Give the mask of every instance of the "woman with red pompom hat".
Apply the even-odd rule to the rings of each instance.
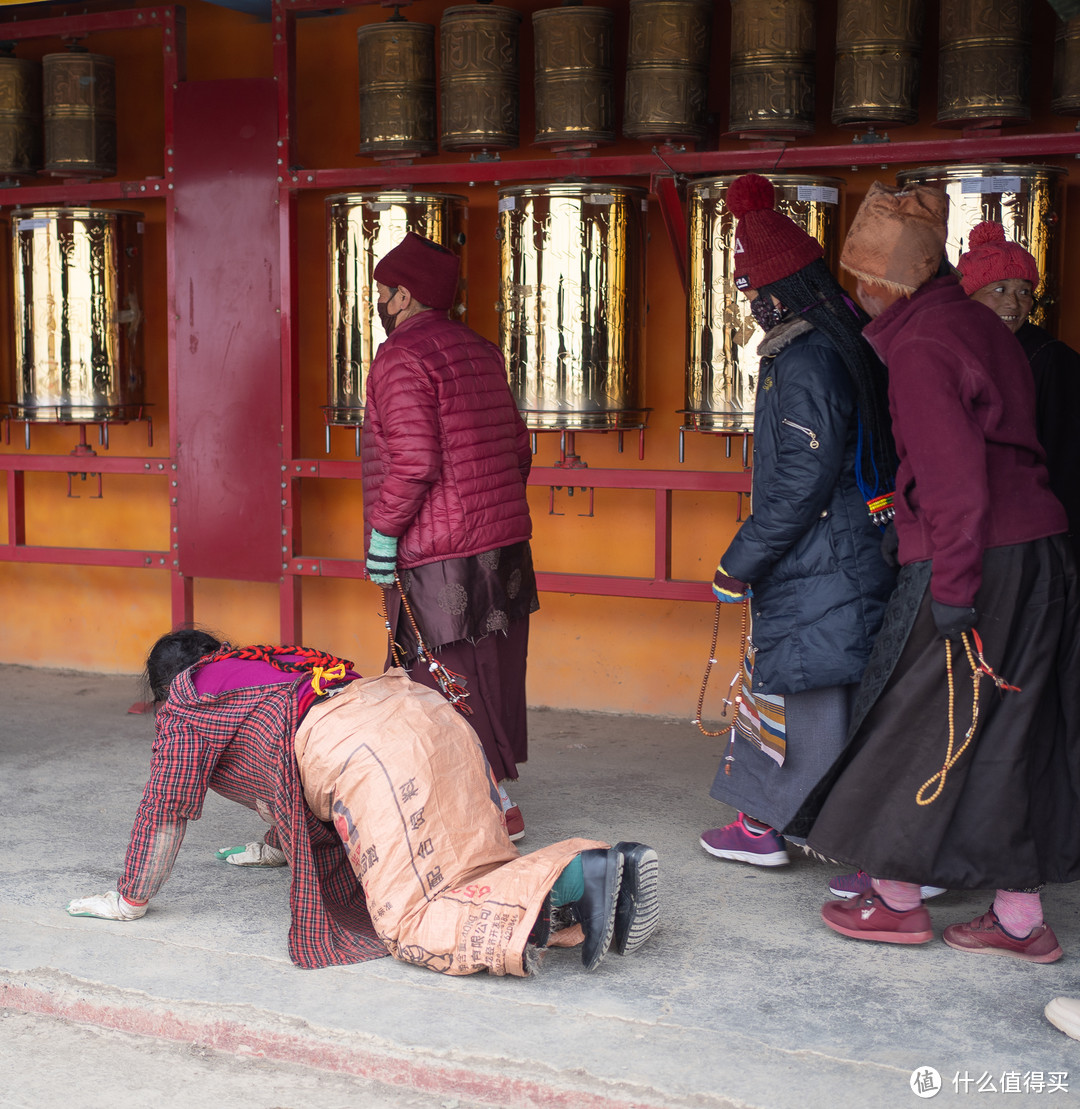
[[[740,810],[736,822],[702,833],[701,846],[716,857],[765,867],[788,862],[783,836],[799,838],[809,828],[809,817],[800,813],[809,792],[844,747],[853,692],[859,684],[894,581],[894,570],[881,555],[882,532],[890,513],[895,458],[887,411],[885,369],[860,334],[867,319],[827,270],[819,242],[774,208],[774,187],[767,178],[751,174],[736,179],[728,190],[726,205],[736,218],[735,281],[765,333],[755,406],[752,510],[723,555],[712,586],[720,602],[750,600],[754,661],[749,693],[770,703],[766,716],[784,722],[782,739],[775,726],[742,729],[711,789],[711,796]]]
[[[1036,391],[1036,428],[1039,441],[1046,450],[1051,489],[1066,508],[1073,551],[1080,561],[1080,354],[1046,330],[1031,323],[1028,317],[1036,303],[1035,292],[1041,280],[1035,258],[1018,243],[1007,240],[1002,224],[985,222],[976,225],[969,234],[968,251],[958,262],[962,288],[969,297],[990,307],[1017,337],[1032,368]]]

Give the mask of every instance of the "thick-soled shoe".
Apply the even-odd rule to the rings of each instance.
[[[867,872],[860,870],[855,872],[835,877],[829,884],[829,892],[838,898],[848,898],[865,895],[872,892],[872,878]],[[948,891],[945,887],[921,886],[921,895],[924,900],[939,896]]]
[[[590,971],[597,967],[609,950],[614,932],[617,901],[623,873],[623,854],[615,847],[590,849],[580,853],[584,879],[585,894],[574,904],[575,914],[583,929],[582,963]]]
[[[1033,929],[1028,937],[1020,939],[1005,931],[992,908],[987,913],[967,923],[948,925],[943,934],[944,942],[953,949],[967,952],[1009,956],[1036,963],[1051,963],[1056,961],[1064,954],[1052,929],[1044,923]]]
[[[1050,1001],[1044,1009],[1045,1016],[1055,1027],[1074,1039],[1080,1039],[1080,999],[1064,997],[1058,997]]]
[[[744,814],[740,813],[738,819],[725,827],[707,830],[700,836],[700,844],[709,853],[720,858],[749,863],[753,865],[771,867],[789,864],[789,860],[782,837],[772,828],[757,836],[747,829],[744,819]]]
[[[525,834],[525,827],[523,817],[520,808],[515,804],[503,810],[508,834],[510,840],[515,842],[521,840]]]
[[[642,843],[622,841],[615,848],[623,856],[623,874],[617,902],[612,946],[618,955],[631,954],[643,945],[655,931],[660,917],[658,871],[658,856],[654,849]]]
[[[899,944],[920,944],[928,942],[933,938],[930,916],[924,906],[909,910],[893,910],[875,893],[852,900],[826,902],[821,911],[822,919],[833,930],[852,938]]]

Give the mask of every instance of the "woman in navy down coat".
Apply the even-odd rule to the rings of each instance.
[[[702,833],[701,846],[717,857],[772,867],[789,861],[781,833],[799,834],[793,821],[808,793],[844,747],[853,694],[862,676],[896,576],[880,550],[895,463],[887,419],[885,370],[860,335],[865,319],[827,270],[819,243],[773,208],[773,188],[766,179],[751,174],[732,183],[726,203],[739,220],[736,235],[736,284],[751,298],[754,315],[765,330],[755,407],[752,511],[723,555],[713,587],[719,601],[751,601],[754,698],[766,695],[766,727],[739,729],[713,785],[711,796],[740,810],[735,823]]]

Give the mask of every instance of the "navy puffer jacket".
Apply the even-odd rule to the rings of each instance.
[[[873,524],[856,482],[857,400],[849,374],[830,340],[803,320],[793,320],[771,331],[759,349],[763,355],[756,396],[752,514],[742,525],[720,561],[726,573],[752,586],[752,636],[756,651],[753,687],[763,693],[784,694],[860,681],[895,578],[881,554],[879,529]]]
[[[531,463],[528,433],[509,388],[502,356],[494,345],[460,322],[449,320],[444,313],[428,309],[397,325],[379,349],[368,376],[362,452],[365,546],[369,545],[371,528],[399,539],[397,565],[403,568],[478,554],[532,538],[525,484]]]

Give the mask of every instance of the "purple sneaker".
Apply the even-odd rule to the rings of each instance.
[[[705,831],[700,838],[700,844],[708,852],[717,857],[767,867],[787,865],[789,861],[783,838],[772,828],[758,835],[748,829],[744,815],[740,813],[736,821],[724,827]]]
[[[828,887],[831,894],[836,897],[847,899],[854,897],[864,897],[872,893],[871,877],[867,872],[860,870],[852,873],[838,876],[831,880]],[[945,887],[921,886],[921,895],[924,900],[936,897],[948,891]]]

